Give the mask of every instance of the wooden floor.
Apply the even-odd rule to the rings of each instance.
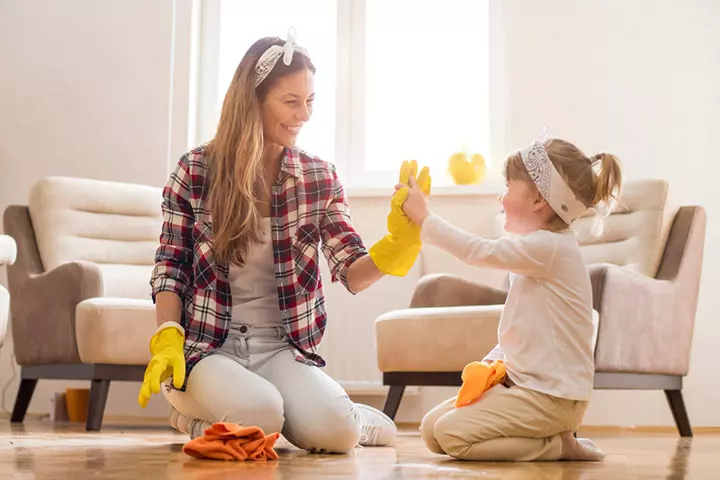
[[[107,424],[101,433],[86,433],[81,425],[54,426],[47,421],[30,420],[17,427],[4,419],[0,425],[0,479],[64,479],[79,480],[87,478],[118,479],[293,479],[358,479],[379,480],[402,479],[465,479],[470,478],[527,480],[550,479],[720,479],[720,433],[699,433],[692,439],[681,439],[671,432],[638,432],[618,430],[593,430],[580,433],[593,439],[608,455],[602,463],[573,463],[565,462],[512,464],[461,462],[427,452],[415,428],[403,428],[395,446],[391,448],[359,448],[349,455],[326,455],[308,454],[293,448],[281,438],[277,445],[280,456],[280,461],[264,463],[236,463],[195,460],[182,453],[181,446],[188,439],[158,424],[141,427],[118,424]]]

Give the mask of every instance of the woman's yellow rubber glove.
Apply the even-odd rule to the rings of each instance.
[[[185,372],[184,343],[185,337],[184,330],[177,322],[166,322],[160,326],[150,341],[150,350],[152,357],[145,371],[144,380],[139,393],[138,402],[142,408],[146,407],[152,394],[160,393],[161,384],[172,374],[175,388],[181,388],[185,380]]]
[[[388,234],[370,248],[369,253],[378,269],[386,274],[396,276],[404,276],[414,264],[423,244],[420,239],[420,226],[411,221],[403,212],[402,206],[407,196],[407,188],[401,188],[395,192],[391,200],[391,209],[388,219]],[[417,173],[417,162],[413,160],[412,162],[404,161],[401,167],[399,180],[400,184],[409,185],[410,175],[414,178]],[[428,167],[424,167],[417,178],[417,182],[421,190],[426,196],[430,196],[431,186],[431,180]]]

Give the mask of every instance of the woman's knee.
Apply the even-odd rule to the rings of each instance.
[[[246,426],[258,426],[266,433],[282,432],[284,424],[284,415],[282,398],[278,392],[256,390],[253,398],[248,398],[244,396],[239,397],[229,394],[223,398],[209,398],[201,400],[201,405],[199,409],[187,408],[187,402],[177,401],[178,397],[185,395],[181,392],[173,392],[169,397],[171,405],[183,415],[192,420],[196,419],[205,421],[210,423],[225,422],[240,424]]]
[[[348,453],[356,447],[360,439],[361,433],[361,427],[357,419],[347,417],[343,419],[339,418],[327,425],[333,425],[327,429],[327,435],[319,434],[317,439],[317,443],[320,448],[332,453]]]
[[[334,453],[348,453],[356,447],[360,439],[361,432],[361,428],[358,421],[348,418],[341,421],[335,422],[333,427],[329,429],[327,436],[323,435],[318,435],[317,443],[319,448]]]
[[[283,399],[279,391],[269,382],[239,365],[232,360],[220,355],[214,355],[200,361],[189,377],[185,393],[177,392],[183,395],[189,395],[192,401],[187,403],[199,411],[195,412],[186,412],[174,405],[176,409],[182,413],[211,423],[220,422],[238,423],[247,426],[257,426],[267,433],[281,432],[284,424],[284,410]]]
[[[329,409],[324,411],[319,411],[313,422],[298,425],[297,422],[289,422],[285,428],[285,434],[289,441],[298,447],[306,450],[315,452],[338,453],[342,454],[347,453],[357,446],[361,433],[359,417],[356,410],[347,413],[336,410]]]
[[[284,425],[284,418],[283,401],[280,395],[277,391],[268,390],[264,392],[257,391],[254,399],[240,398],[233,402],[232,397],[227,399],[223,406],[224,410],[217,421],[223,421],[240,424],[246,426],[256,426],[261,428],[266,434],[278,432],[282,432]]]

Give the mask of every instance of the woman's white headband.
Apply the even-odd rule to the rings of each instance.
[[[549,157],[543,143],[536,140],[520,152],[524,164],[531,178],[544,198],[559,217],[569,225],[586,211],[587,207],[578,199],[575,194],[565,182],[554,166]]]
[[[306,50],[295,43],[295,39],[296,33],[294,28],[290,27],[288,31],[287,40],[283,46],[274,45],[268,48],[260,57],[255,67],[255,76],[256,74],[255,88],[266,78],[273,69],[282,56],[283,62],[287,67],[292,61],[293,55],[295,51],[299,52],[307,56],[308,54]]]

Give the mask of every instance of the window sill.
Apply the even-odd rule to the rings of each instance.
[[[484,183],[475,185],[449,185],[433,186],[431,194],[433,197],[440,196],[499,196],[504,190],[504,185],[499,182],[493,182],[489,181]],[[369,198],[390,197],[394,187],[347,187],[346,192],[347,198]]]

